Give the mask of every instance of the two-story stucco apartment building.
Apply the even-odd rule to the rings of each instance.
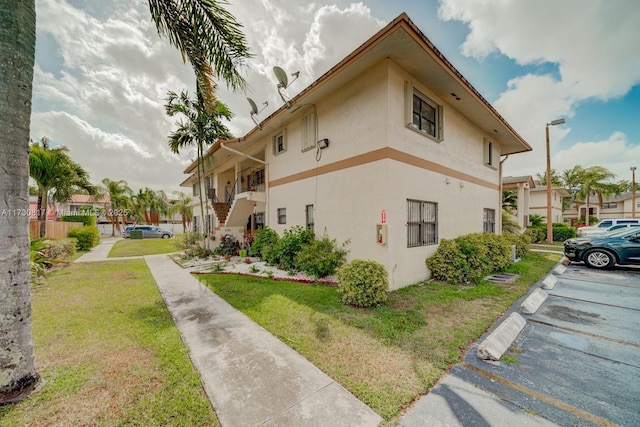
[[[430,275],[423,261],[435,252],[440,240],[472,232],[499,232],[501,213],[501,156],[527,151],[532,149],[498,113],[445,58],[406,15],[402,14],[278,110],[243,137],[217,142],[206,153],[205,191],[211,207],[208,222],[218,235],[229,233],[239,235],[256,225],[267,225],[279,232],[296,225],[313,227],[317,234],[325,234],[342,242],[349,239],[349,259],[371,259],[382,263],[388,272],[390,287],[394,289],[423,280]],[[184,172],[191,175],[181,184],[198,190],[194,163]]]

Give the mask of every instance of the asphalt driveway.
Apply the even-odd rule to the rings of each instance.
[[[550,295],[533,315],[524,315],[527,324],[512,346],[510,354],[516,363],[495,362],[491,363],[477,359],[473,348],[462,364],[454,369],[455,374],[509,401],[557,424],[575,426],[602,425],[640,426],[640,270],[636,268],[618,268],[612,271],[591,270],[581,264],[570,264],[564,273],[558,276],[558,282],[554,288],[546,291]]]

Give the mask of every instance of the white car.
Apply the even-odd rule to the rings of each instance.
[[[584,227],[578,230],[578,237],[588,237],[605,236],[609,234],[614,231],[619,231],[631,227],[640,227],[640,223],[621,223],[623,224],[618,224],[607,227]]]

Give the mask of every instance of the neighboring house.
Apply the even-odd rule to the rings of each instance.
[[[384,265],[389,275],[390,288],[394,289],[424,280],[429,275],[424,260],[435,253],[441,239],[474,232],[498,232],[501,228],[501,171],[500,156],[528,151],[532,149],[413,24],[406,14],[402,14],[352,53],[243,137],[215,143],[205,154],[206,173],[203,190],[198,188],[195,162],[184,171],[191,175],[180,185],[193,188],[194,200],[202,190],[208,201],[207,225],[219,236],[230,232],[238,238],[265,224],[281,234],[285,229],[298,225],[312,227],[318,236],[324,233],[340,242],[348,240],[349,259],[372,259]],[[193,209],[199,229],[203,227],[198,205]]]
[[[69,215],[83,215],[88,213],[96,216],[96,223],[107,223],[109,222],[104,212],[105,206],[109,206],[110,200],[108,196],[96,200],[93,196],[81,194],[74,194],[69,200],[62,203],[56,203],[56,219]]]
[[[589,199],[589,204],[588,208],[591,216],[601,220],[605,219],[622,218],[633,218],[634,211],[633,206],[633,196],[631,192],[626,192],[618,195],[609,195],[603,196],[603,202],[601,207],[597,196],[592,195]],[[584,217],[587,209],[587,204],[583,201],[578,203],[573,203],[562,213],[566,221],[576,222],[579,217]],[[640,217],[640,193],[637,192],[635,199],[636,206],[635,211],[635,218]]]
[[[524,229],[530,225],[529,221],[531,200],[531,189],[536,187],[536,184],[531,175],[513,177],[511,176],[503,177],[502,181],[503,191],[512,191],[516,193],[517,205],[508,209],[510,213],[516,217],[518,226]],[[544,216],[546,217],[546,211]]]
[[[546,184],[540,184],[540,181],[536,180],[534,187],[531,188],[530,193],[529,215],[535,214],[544,217],[546,222],[548,212],[547,209],[547,188]],[[552,215],[551,219],[552,223],[557,223],[564,222],[563,211],[563,199],[570,196],[571,194],[565,187],[556,187],[552,186],[551,191],[551,195]]]

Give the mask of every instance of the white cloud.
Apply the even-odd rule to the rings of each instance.
[[[587,4],[580,0],[541,0],[533,2],[522,2],[498,0],[472,1],[458,0],[441,0],[439,15],[443,20],[459,20],[468,24],[470,32],[461,48],[464,55],[482,58],[497,51],[522,64],[534,64],[549,62],[558,64],[562,82],[570,87],[577,99],[595,97],[605,100],[621,96],[640,81],[640,56],[631,53],[637,50],[637,42],[640,38],[640,10],[636,0],[618,0],[614,4],[606,0],[592,0]]]
[[[37,139],[44,135],[71,148],[71,156],[92,173],[92,179],[97,182],[103,178],[126,179],[133,188],[148,186],[172,192],[185,177],[182,173],[190,150],[178,158],[167,149],[167,137],[174,125],[174,119],[166,116],[163,107],[168,90],[194,92],[195,83],[190,66],[184,64],[178,51],[164,38],[159,38],[145,3],[126,0],[103,0],[98,8],[94,2],[80,0],[73,2],[83,8],[72,6],[68,0],[36,0],[39,34],[49,33],[57,44],[64,66],[58,71],[50,64],[40,63],[45,57],[37,58],[34,83],[34,112],[32,116],[32,137]],[[249,0],[232,4],[227,7],[244,26],[244,31],[254,56],[247,64],[246,75],[249,85],[248,94],[228,92],[223,82],[219,86],[219,98],[237,114],[228,128],[238,137],[253,128],[245,96],[251,96],[259,103],[269,100],[269,108],[261,115],[262,119],[282,105],[272,71],[274,65],[282,66],[290,73],[301,70],[300,79],[289,88],[288,95],[295,95],[378,30],[385,23],[372,17],[370,10],[360,2],[341,7],[311,3],[299,6],[283,0]]]
[[[558,64],[558,77],[547,74],[527,74],[511,80],[507,88],[493,104],[533,147],[535,151],[511,157],[505,164],[505,175],[533,174],[544,171],[546,166],[545,123],[560,117],[568,117],[566,126],[550,128],[550,141],[552,157],[552,168],[563,170],[578,164],[585,166],[599,164],[619,174],[625,169],[629,153],[639,150],[621,133],[614,133],[605,141],[579,143],[570,149],[558,152],[556,148],[570,131],[571,120],[578,105],[588,99],[608,100],[622,96],[640,82],[640,56],[632,54],[640,37],[640,11],[635,0],[621,0],[613,4],[605,0],[594,0],[586,4],[580,0],[542,0],[534,2],[512,2],[501,0],[467,1],[462,0],[440,0],[439,17],[444,20],[457,20],[468,24],[470,31],[461,47],[462,54],[481,59],[493,54],[504,54],[520,65]],[[627,155],[621,154],[620,149],[627,150]]]

